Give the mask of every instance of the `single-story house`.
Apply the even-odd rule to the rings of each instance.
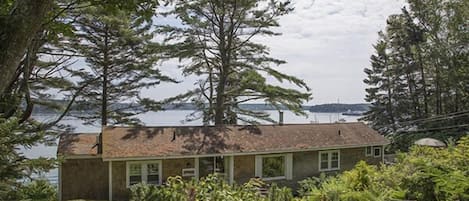
[[[217,173],[231,183],[243,183],[254,177],[259,177],[266,181],[296,188],[297,182],[312,176],[317,176],[322,172],[336,172],[351,169],[360,159],[375,165],[383,162],[383,147],[390,142],[375,131],[362,123],[332,123],[328,124],[302,124],[231,126],[216,127],[212,126],[152,127],[104,127],[101,133],[89,134],[69,134],[61,136],[58,148],[58,156],[64,159],[59,165],[59,200],[82,199],[105,200],[129,200],[129,187],[140,182],[158,185],[163,184],[168,177],[179,175],[187,179],[204,177],[209,174]]]

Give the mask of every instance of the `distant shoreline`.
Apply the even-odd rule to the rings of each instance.
[[[370,104],[364,103],[359,103],[357,104],[330,104],[306,105],[302,106],[302,110],[307,110],[311,112],[338,113],[341,113],[351,111],[368,111]],[[240,107],[246,110],[262,110],[266,111],[273,110],[278,110],[274,106],[267,104],[257,103],[252,104],[241,104]],[[171,104],[163,106],[163,110],[169,111],[174,110],[196,110],[197,108],[194,104],[188,103],[184,103],[180,104]],[[52,114],[58,114],[59,111],[40,105],[36,105],[33,111],[33,115]],[[84,110],[80,110],[72,108],[70,112],[72,114],[83,114],[90,113],[93,109]],[[67,102],[64,100],[53,100],[57,105],[61,105],[65,106]],[[127,107],[130,103],[124,103],[113,106],[117,108],[122,108]],[[289,109],[281,105],[280,110],[287,110]],[[132,104],[135,105],[135,103]]]

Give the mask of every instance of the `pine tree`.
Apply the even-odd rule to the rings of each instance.
[[[364,83],[370,86],[366,90],[367,94],[365,100],[371,103],[370,109],[362,120],[370,122],[372,127],[382,133],[390,133],[397,128],[394,127],[395,122],[393,100],[392,86],[393,78],[391,77],[393,74],[390,70],[390,65],[387,53],[387,40],[384,35],[380,33],[380,38],[374,48],[375,50],[375,54],[371,56],[371,68],[365,68],[365,72],[367,77],[364,81]]]
[[[204,0],[200,1],[184,1],[176,3],[174,10],[162,15],[175,15],[182,21],[183,27],[176,27],[168,25],[159,26],[158,31],[166,36],[164,43],[167,58],[177,58],[183,61],[182,68],[185,75],[195,75],[200,77],[197,88],[173,99],[183,101],[191,100],[199,106],[200,115],[194,114],[195,118],[202,117],[205,124],[236,124],[237,120],[251,122],[252,118],[273,121],[265,112],[253,111],[240,108],[239,104],[251,101],[260,100],[273,105],[278,108],[284,106],[297,114],[304,114],[301,107],[302,103],[310,99],[311,94],[270,84],[267,82],[266,75],[274,78],[281,82],[290,82],[301,88],[309,90],[304,81],[280,72],[272,67],[286,62],[270,57],[268,47],[253,41],[254,37],[279,35],[270,29],[279,26],[277,18],[292,11],[288,1],[284,2],[276,1],[250,1],[246,0],[238,1]]]
[[[469,106],[466,101],[469,97],[467,81],[469,68],[467,45],[467,30],[464,25],[468,15],[466,11],[469,5],[461,0],[440,1],[428,0],[408,0],[409,8],[403,8],[401,14],[393,15],[388,18],[386,29],[382,34],[386,40],[385,51],[388,59],[388,75],[375,69],[376,61],[372,59],[372,68],[366,70],[368,78],[365,83],[369,85],[367,92],[367,101],[371,102],[373,106],[364,119],[369,120],[371,125],[385,135],[391,135],[397,148],[405,149],[415,138],[429,136],[444,140],[449,137],[459,138],[469,130],[467,123],[469,119]],[[390,108],[384,106],[386,102],[380,95],[387,92],[392,92]],[[386,78],[390,78],[390,85],[384,85]],[[389,124],[391,117],[391,112],[393,121]]]
[[[100,121],[102,125],[113,124],[136,124],[141,122],[135,115],[146,111],[159,109],[161,105],[150,99],[141,97],[140,91],[144,88],[152,87],[163,81],[174,81],[163,75],[155,66],[158,60],[157,53],[158,47],[152,40],[151,23],[142,23],[131,11],[117,10],[110,11],[98,6],[94,6],[79,11],[76,19],[77,37],[73,45],[79,55],[83,55],[88,66],[80,69],[68,68],[69,72],[75,77],[79,79],[77,86],[79,94],[77,108],[92,110],[92,114],[77,114],[88,123]]]

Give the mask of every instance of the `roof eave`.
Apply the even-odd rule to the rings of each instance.
[[[372,146],[384,146],[389,144],[389,142],[383,142],[379,143],[374,143],[355,145],[338,146],[318,147],[311,148],[295,149],[278,150],[260,151],[237,152],[225,153],[201,154],[176,155],[170,155],[148,156],[140,156],[118,157],[108,157],[104,154],[102,155],[103,161],[118,161],[141,160],[165,159],[189,158],[207,157],[220,156],[233,156],[252,155],[275,154],[288,153],[297,152],[318,151],[322,150],[343,149],[356,148]]]

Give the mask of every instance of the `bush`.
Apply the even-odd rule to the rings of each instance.
[[[259,189],[266,185],[263,182],[257,179],[253,179],[244,185],[230,185],[221,178],[211,174],[210,176],[203,178],[199,181],[185,181],[179,176],[168,178],[167,183],[162,186],[158,186],[142,184],[135,185],[131,187],[131,200],[136,201],[184,201],[205,200],[210,201],[214,200],[233,201],[251,200],[254,201],[286,201],[293,200],[291,189],[285,187],[281,188],[275,185],[270,188],[265,196],[261,195]]]
[[[335,201],[344,200],[350,201],[373,200],[401,200],[442,201],[440,200],[455,201],[469,200],[469,137],[462,137],[457,146],[446,149],[441,149],[417,146],[413,147],[409,153],[405,154],[400,154],[396,164],[389,166],[383,166],[379,167],[368,165],[364,162],[359,162],[354,169],[344,172],[338,176],[319,179],[310,179],[302,182],[302,193],[305,200]]]
[[[18,196],[20,200],[25,201],[56,201],[57,199],[57,189],[46,180],[41,179],[43,180],[35,180],[31,182],[20,187],[18,191]]]

